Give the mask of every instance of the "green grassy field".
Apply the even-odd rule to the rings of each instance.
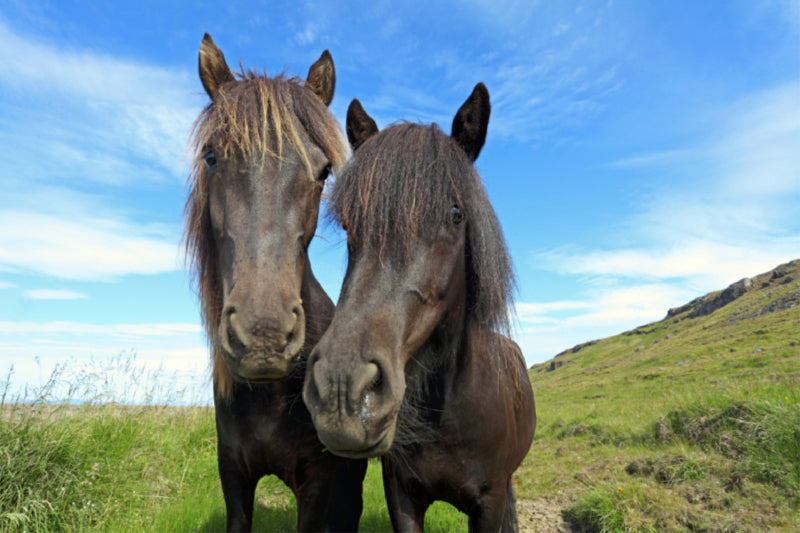
[[[650,325],[563,353],[530,373],[537,400],[539,423],[533,447],[517,477],[524,495],[534,498],[549,497],[561,502],[568,518],[588,531],[800,531],[800,302],[792,306],[800,293],[800,277],[797,264],[792,275],[770,284],[766,275],[753,281],[764,285],[706,316],[690,318],[691,309]],[[785,308],[769,312],[775,302],[783,302]]]
[[[0,431],[0,531],[221,531],[225,529],[224,505],[216,468],[216,445],[213,408],[129,407],[98,405],[79,405],[11,404],[3,406]],[[264,531],[294,531],[296,519],[294,498],[286,487],[274,477],[263,478],[257,490],[254,529]],[[379,461],[370,464],[364,490],[365,510],[361,523],[363,531],[391,531],[383,493]],[[437,504],[428,515],[426,530],[449,531],[466,529],[466,520],[446,504]]]
[[[793,280],[748,293],[707,316],[688,318],[688,311],[620,335],[576,348],[530,370],[539,418],[535,443],[514,480],[521,510],[538,501],[558,508],[577,531],[694,531],[725,532],[800,531],[800,305],[790,305],[800,290],[799,274]],[[13,401],[0,386],[0,531],[223,531],[224,507],[216,469],[213,409],[206,407],[119,406],[95,401],[80,405],[51,404],[45,388],[33,404]],[[257,489],[255,530],[292,531],[296,520],[293,496],[274,478],[264,478]],[[383,495],[379,462],[370,465],[364,492],[363,532],[391,530]],[[427,531],[465,531],[466,518],[441,502],[427,514]],[[520,527],[532,531],[533,525],[521,512]],[[766,313],[775,301],[790,303]],[[84,384],[70,384],[70,389],[80,391]]]

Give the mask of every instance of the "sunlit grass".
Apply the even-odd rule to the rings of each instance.
[[[0,531],[219,531],[225,529],[225,508],[217,472],[214,410],[210,407],[180,406],[185,400],[180,391],[145,391],[143,396],[172,405],[120,405],[142,395],[142,386],[165,382],[163,377],[137,363],[130,353],[108,361],[88,363],[78,369],[56,368],[44,385],[24,391],[33,401],[9,395],[10,374],[6,376],[0,394]],[[296,503],[290,490],[272,475],[258,483],[254,515],[254,531],[294,531],[296,527]],[[371,461],[364,487],[364,509],[360,530],[378,532],[392,530],[383,491],[379,460]],[[426,517],[426,531],[466,530],[466,518],[446,504],[433,505]],[[113,385],[102,373],[112,371],[116,377]]]
[[[566,516],[587,531],[800,531],[800,305],[769,314],[757,312],[772,299],[798,290],[798,280],[765,293],[753,292],[705,317],[690,319],[675,316],[558,356],[561,366],[549,372],[544,364],[531,371],[539,418],[536,440],[517,477],[527,497],[556,496],[563,504]]]

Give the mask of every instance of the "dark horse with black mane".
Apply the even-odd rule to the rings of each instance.
[[[344,460],[324,451],[301,396],[307,356],[330,322],[334,306],[312,273],[306,249],[315,233],[323,184],[331,168],[339,168],[347,158],[342,131],[327,108],[334,94],[335,70],[327,49],[310,69],[307,80],[265,77],[251,72],[232,75],[221,51],[206,33],[199,51],[199,77],[211,100],[195,123],[191,148],[193,160],[186,211],[186,246],[195,272],[204,325],[210,342],[215,396],[219,472],[226,505],[228,530],[251,530],[255,488],[261,477],[274,473],[291,488],[297,500],[297,530],[357,530],[362,507],[361,486],[366,469],[366,460]]]
[[[422,531],[425,511],[434,500],[445,500],[468,515],[470,531],[514,530],[517,526],[511,476],[528,452],[535,431],[535,404],[520,348],[507,336],[509,328],[508,308],[513,293],[513,272],[501,229],[473,164],[484,143],[490,111],[488,90],[479,83],[453,120],[451,137],[434,125],[397,124],[380,132],[356,99],[348,109],[347,132],[355,153],[334,185],[331,198],[333,215],[347,232],[348,266],[333,321],[309,358],[304,397],[322,441],[333,453],[352,458],[382,456],[385,492],[394,529],[404,531]]]

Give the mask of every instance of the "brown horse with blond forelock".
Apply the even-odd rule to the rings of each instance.
[[[331,197],[332,215],[347,232],[348,266],[333,321],[309,357],[304,397],[321,439],[333,453],[355,458],[382,456],[385,493],[393,526],[400,531],[422,531],[425,511],[434,500],[445,500],[468,515],[470,531],[515,530],[517,525],[511,476],[526,455],[533,439],[536,418],[533,394],[520,349],[507,335],[509,327],[508,309],[513,293],[513,271],[500,227],[473,163],[484,144],[490,110],[489,93],[480,83],[455,116],[450,137],[435,125],[399,124],[380,131],[355,99],[348,110],[347,133],[355,154],[335,182]]]
[[[307,356],[329,324],[334,306],[312,273],[307,251],[316,229],[321,194],[327,174],[345,163],[347,152],[342,131],[327,108],[334,94],[335,70],[328,50],[310,68],[307,80],[231,72],[221,51],[206,33],[199,51],[199,76],[211,101],[196,121],[190,147],[193,161],[185,215],[187,256],[193,264],[203,320],[211,350],[218,445],[219,473],[226,505],[228,531],[251,530],[255,488],[261,477],[274,473],[293,490],[297,503],[297,530],[357,530],[362,507],[361,492],[367,461],[347,461],[324,451],[301,396]]]

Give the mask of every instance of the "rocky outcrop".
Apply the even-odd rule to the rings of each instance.
[[[751,278],[744,278],[732,284],[723,290],[707,294],[681,306],[669,310],[666,319],[677,321],[705,316],[725,307],[747,294],[757,292],[744,306],[737,306],[728,313],[726,320],[729,324],[793,308],[800,305],[800,258],[788,263],[781,265],[770,271]],[[530,367],[537,372],[553,372],[570,361],[562,356],[573,354],[598,342],[595,340],[577,345],[556,355],[555,359]],[[657,322],[622,333],[627,336],[638,335],[647,335],[653,332],[653,328]],[[667,340],[672,335],[666,335]],[[645,348],[642,346],[635,351]]]
[[[722,291],[712,293],[698,298],[682,306],[671,309],[667,312],[667,317],[694,318],[708,315],[738,299],[745,294],[753,290],[760,290],[793,282],[800,271],[800,259],[779,266],[771,271],[752,278],[744,278],[734,283]],[[764,307],[765,313],[790,308],[800,295],[794,293],[783,298],[784,302],[773,301]]]

